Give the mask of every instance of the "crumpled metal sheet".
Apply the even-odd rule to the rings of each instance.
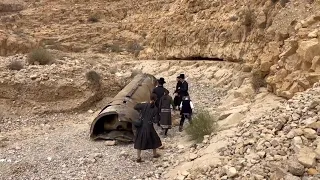
[[[139,118],[139,113],[133,108],[137,103],[144,102],[149,102],[151,94],[156,85],[156,78],[149,74],[139,74],[124,88],[103,108],[99,114],[93,121],[91,125],[90,132],[90,138],[94,140],[100,139],[111,140],[116,140],[126,142],[132,142],[134,138],[134,134],[135,130],[132,124],[132,120]]]

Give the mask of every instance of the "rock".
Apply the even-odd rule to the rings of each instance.
[[[50,163],[52,161],[52,157],[47,157],[47,159]]]
[[[306,167],[309,168],[314,167],[316,164],[316,154],[311,148],[307,147],[302,147],[304,148],[301,148],[297,156],[298,158],[299,163],[300,163]]]
[[[318,143],[317,148],[316,147],[315,152],[317,156],[317,157],[315,158],[320,159],[320,143]]]
[[[296,176],[302,176],[304,174],[305,170],[304,171],[304,166],[298,162],[294,160],[292,160],[288,162],[288,171],[292,174]]]
[[[308,62],[312,62],[313,58],[316,56],[320,55],[319,47],[320,48],[319,40],[315,38],[312,39],[307,41],[303,41],[299,43],[299,47],[297,51],[297,53],[304,61]]]
[[[181,175],[180,175],[174,179],[179,180],[184,180],[185,178],[185,176]]]
[[[295,137],[294,136],[292,143],[294,149],[297,153],[303,146],[303,143],[301,137],[299,136]]]
[[[88,109],[88,113],[93,114],[94,112],[94,111],[90,109],[89,111]]]
[[[36,74],[34,74],[29,77],[31,78],[29,79],[34,80],[38,78],[38,75]]]
[[[191,153],[189,155],[189,160],[191,161],[195,160],[198,156],[197,154]]]
[[[237,168],[226,166],[224,166],[224,170],[229,178],[232,178],[238,175],[238,173],[236,169]]]
[[[308,174],[313,176],[319,174],[319,173],[316,169],[312,168],[309,168],[307,171]]]
[[[120,157],[126,157],[130,155],[125,151],[121,151],[120,153]]]
[[[187,176],[190,174],[188,171],[184,171],[180,174],[186,177]]]
[[[284,179],[287,174],[287,172],[285,170],[278,167],[276,168],[275,169],[275,170],[270,177],[270,180],[277,180]]]
[[[305,128],[304,130],[303,128],[303,133],[306,138],[309,139],[316,139],[317,137],[317,132],[314,130],[309,128]]]
[[[317,38],[318,36],[318,30],[317,29],[313,31],[308,34],[308,37],[311,38]]]
[[[105,145],[108,146],[112,146],[116,145],[116,141],[112,140],[114,141],[112,141],[109,140],[105,142]]]
[[[301,180],[300,177],[295,176],[290,174],[287,174],[284,178],[284,180]]]

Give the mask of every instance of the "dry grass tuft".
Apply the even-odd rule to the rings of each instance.
[[[54,59],[53,55],[45,49],[41,48],[40,48],[33,50],[30,54],[29,52],[28,58],[27,60],[29,64],[34,64],[45,65],[53,63]]]
[[[22,62],[17,60],[15,60],[11,62],[7,67],[9,70],[17,70],[18,71],[24,68],[24,66]]]

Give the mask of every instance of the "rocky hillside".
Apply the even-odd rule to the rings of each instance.
[[[244,63],[249,67],[259,71],[268,83],[268,90],[282,97],[290,98],[297,92],[303,91],[319,80],[317,65],[320,53],[319,48],[320,4],[318,0],[268,0],[264,1],[252,0],[241,1],[235,0],[228,1],[224,0],[192,0],[176,1],[172,0],[152,1],[143,0],[138,3],[128,0],[112,1],[96,0],[54,1],[44,0],[20,1],[3,1],[0,5],[0,18],[2,23],[0,29],[1,55],[8,55],[20,52],[24,53],[39,45],[63,51],[82,52],[91,52],[131,54],[143,59],[206,59],[210,58]]]
[[[184,147],[184,155],[177,160],[181,163],[174,168],[169,170],[168,177],[174,177],[178,179],[256,179],[260,180],[265,179],[278,180],[282,179],[286,180],[315,179],[319,178],[319,153],[320,148],[319,139],[319,111],[320,107],[319,100],[320,94],[319,83],[316,83],[314,87],[305,92],[295,95],[291,100],[282,102],[263,100],[266,109],[256,108],[252,107],[249,112],[242,111],[243,116],[239,116],[235,110],[227,118],[231,122],[239,121],[240,123],[236,126],[205,137],[203,143],[195,145]],[[239,107],[237,109],[239,113],[243,107]],[[256,101],[256,107],[261,99]]]

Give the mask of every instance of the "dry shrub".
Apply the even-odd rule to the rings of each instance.
[[[133,69],[135,70],[132,70],[131,74],[131,78],[133,78],[139,74],[142,74],[142,70],[138,69]]]
[[[27,60],[29,64],[36,64],[45,65],[53,63],[54,59],[53,55],[45,49],[41,48],[40,48],[33,50],[30,54],[29,52],[28,58]]]
[[[252,26],[254,22],[254,15],[253,11],[249,9],[250,10],[246,10],[244,13],[243,25],[247,26],[248,27]]]
[[[18,71],[24,68],[24,66],[22,62],[17,60],[15,60],[11,62],[10,63],[7,67],[9,70],[17,70]]]
[[[190,137],[191,140],[194,140],[198,142],[202,142],[205,135],[209,135],[212,133],[217,131],[218,129],[217,118],[209,113],[208,111],[204,110],[203,110],[198,113],[192,119],[192,123],[186,128],[186,132]]]
[[[138,43],[134,41],[135,42],[129,42],[127,46],[127,51],[133,54],[134,54],[135,57],[139,57],[138,56],[141,50],[143,50],[143,47]]]
[[[285,7],[286,3],[290,2],[288,1],[290,0],[280,0],[280,5],[283,7]]]
[[[99,16],[97,14],[93,14],[89,16],[88,21],[89,22],[90,22],[94,23],[99,22]]]
[[[107,50],[109,52],[113,52],[118,53],[123,51],[119,43],[116,43],[112,44],[104,44],[102,48],[103,50]]]
[[[259,70],[255,70],[257,71],[253,71],[252,76],[252,85],[255,91],[258,92],[261,86],[262,87],[266,87],[266,83],[265,78],[266,74]]]
[[[101,81],[101,77],[96,71],[92,70],[86,73],[86,78],[90,83],[94,85],[99,85],[100,87]]]

